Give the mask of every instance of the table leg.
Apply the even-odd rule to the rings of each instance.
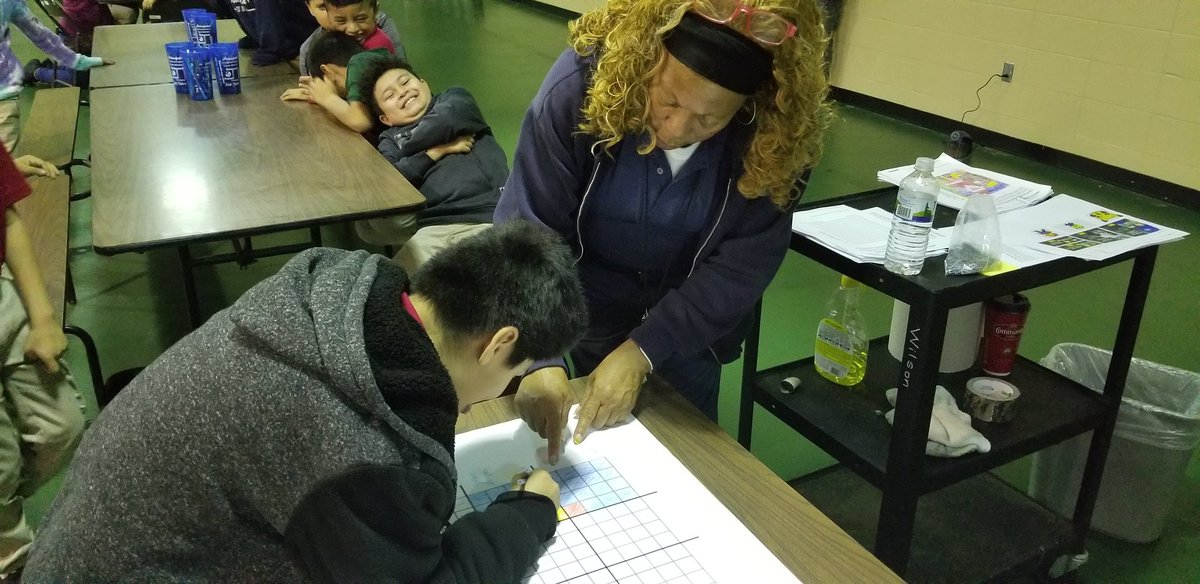
[[[760,335],[762,307],[761,297],[750,314],[751,324],[744,346],[743,364],[738,431],[738,441],[747,451],[751,449],[754,408],[754,395],[757,390],[754,384],[754,378],[757,373],[757,365]]]
[[[202,324],[198,302],[198,298],[194,279],[193,264],[188,246],[185,244],[177,248],[180,262],[184,285],[185,296],[189,320],[192,330],[196,329]]]

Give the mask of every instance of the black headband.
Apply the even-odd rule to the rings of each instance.
[[[748,37],[725,25],[711,22],[691,12],[687,12],[679,24],[664,37],[664,46],[675,58],[700,75],[720,86],[742,95],[754,95],[772,75],[773,54]]]

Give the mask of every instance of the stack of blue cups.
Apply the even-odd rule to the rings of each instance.
[[[204,101],[213,99],[213,79],[216,72],[217,87],[221,94],[240,94],[240,69],[237,43],[217,43],[216,15],[200,9],[188,9],[182,11],[189,41],[166,43],[165,47],[173,84],[177,93],[188,93],[193,100]]]

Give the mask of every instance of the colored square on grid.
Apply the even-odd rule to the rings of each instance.
[[[620,497],[615,493],[610,492],[599,495],[598,499],[603,506],[607,507],[621,502]]]
[[[602,494],[612,492],[613,490],[612,486],[608,482],[604,481],[596,481],[598,482],[591,483],[589,487],[593,493],[598,494]]]
[[[471,494],[468,496],[471,504],[475,509],[482,509],[486,507],[490,500],[486,491]]]
[[[584,506],[577,502],[575,502],[562,506],[560,509],[566,517],[570,517],[582,514],[586,512]]]
[[[592,511],[598,509],[600,506],[597,499],[596,500],[594,497],[581,500],[577,502],[582,508],[584,511],[578,515]]]

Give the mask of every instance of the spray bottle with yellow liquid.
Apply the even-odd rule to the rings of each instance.
[[[859,307],[861,292],[861,283],[843,275],[838,289],[828,303],[825,316],[818,325],[815,348],[814,365],[821,376],[835,383],[846,386],[852,386],[861,382],[866,373],[868,344],[864,322]]]

